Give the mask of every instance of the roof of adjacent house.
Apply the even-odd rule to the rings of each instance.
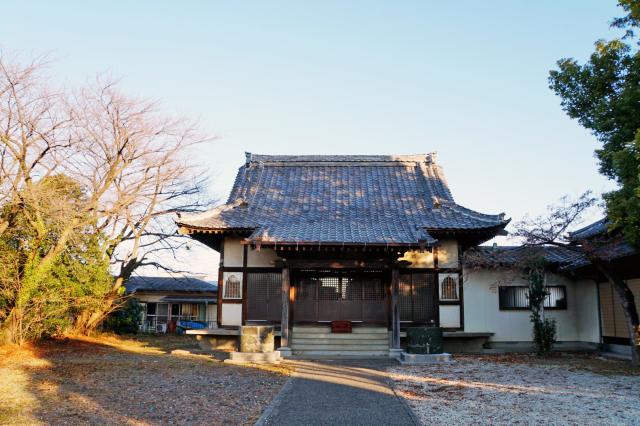
[[[598,257],[603,260],[610,261],[627,257],[637,255],[639,251],[626,242],[620,230],[610,230],[610,222],[606,217],[597,221],[569,234],[569,238],[572,243],[581,245]],[[589,261],[585,258],[575,262],[570,266],[573,269],[589,265]]]
[[[461,206],[454,201],[441,168],[435,161],[435,154],[411,155],[331,156],[304,156],[256,155],[248,154],[246,162],[239,170],[227,203],[209,211],[193,214],[182,213],[177,221],[178,225],[190,232],[201,232],[209,230],[247,230],[250,242],[286,244],[300,243],[410,245],[435,243],[434,235],[441,231],[491,231],[495,234],[503,229],[508,222],[502,214],[483,214]]]
[[[126,281],[125,285],[127,293],[144,292],[175,292],[179,293],[190,292],[217,292],[217,284],[199,279],[194,277],[151,276],[132,276]]]
[[[610,223],[607,218],[603,218],[586,226],[575,231],[569,233],[570,240],[575,241],[581,240],[594,237],[599,235],[603,235],[607,233],[609,228]]]
[[[467,265],[471,266],[494,267],[510,267],[525,266],[528,259],[543,258],[547,264],[563,268],[578,262],[587,261],[582,253],[578,251],[562,247],[554,246],[527,247],[523,246],[478,246],[466,252],[464,260]]]

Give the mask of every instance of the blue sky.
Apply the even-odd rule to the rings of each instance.
[[[198,152],[197,158],[213,172],[212,192],[225,199],[244,151],[283,154],[383,154],[437,151],[457,201],[485,213],[505,212],[515,219],[543,212],[546,205],[565,194],[576,194],[586,189],[605,190],[612,185],[598,175],[593,150],[598,146],[594,138],[564,114],[555,95],[548,89],[547,76],[557,59],[570,56],[583,60],[592,52],[594,40],[616,36],[607,24],[620,13],[614,0],[496,1],[349,1],[296,2],[174,1],[99,2],[4,1],[0,46],[29,55],[48,53],[53,60],[51,78],[72,86],[81,84],[99,71],[121,77],[127,92],[160,101],[168,112],[199,118],[203,129],[219,138]]]

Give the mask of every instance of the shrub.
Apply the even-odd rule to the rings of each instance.
[[[141,304],[137,300],[132,298],[126,301],[121,307],[110,314],[103,323],[102,328],[106,331],[111,331],[120,334],[134,334],[138,332],[138,325],[143,309]]]

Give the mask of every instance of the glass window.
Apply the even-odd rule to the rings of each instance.
[[[528,287],[524,286],[499,286],[499,308],[503,310],[516,309],[529,309]],[[565,286],[547,286],[548,294],[544,302],[544,308],[551,309],[567,309],[566,288]]]
[[[146,311],[147,315],[155,315],[156,313],[156,303],[147,303]]]

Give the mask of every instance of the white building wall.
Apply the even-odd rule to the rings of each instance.
[[[238,303],[223,303],[221,308],[222,312],[221,325],[230,326],[238,326],[242,325],[242,304]]]
[[[258,250],[249,247],[247,255],[247,267],[274,267],[274,262],[278,260],[279,258],[274,250],[270,248],[262,248]]]
[[[442,240],[438,245],[437,251],[438,261],[438,267],[443,268],[456,268],[459,266],[458,251],[458,243],[454,240]]]
[[[531,341],[532,328],[529,310],[499,310],[498,287],[511,285],[518,286],[526,286],[527,282],[520,272],[514,271],[483,271],[465,270],[463,282],[464,298],[464,332],[491,332],[495,334],[489,340],[499,342],[518,342]],[[563,276],[550,273],[547,278],[547,285],[565,285],[567,293],[567,310],[546,310],[545,315],[556,320],[558,341],[570,341],[599,342],[599,333],[597,303],[597,295],[595,283],[588,281],[573,281]]]
[[[223,266],[228,267],[243,267],[243,245],[240,243],[241,239],[239,238],[226,237],[224,241],[223,254]]]
[[[446,328],[456,328],[460,327],[460,305],[440,305],[439,308],[439,314],[440,326]]]

